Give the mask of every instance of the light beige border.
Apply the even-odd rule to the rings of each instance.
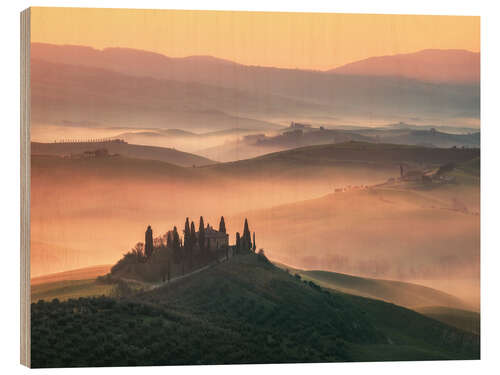
[[[21,230],[20,247],[20,283],[21,287],[20,294],[20,310],[21,315],[20,320],[21,329],[20,346],[20,360],[21,364],[30,367],[31,363],[31,355],[30,304],[30,189],[30,165],[31,161],[30,144],[30,7],[21,13],[21,40],[20,44],[21,48],[20,55],[21,55],[20,78],[21,82],[20,115],[21,122],[20,137],[20,157],[21,163],[20,168],[21,174],[20,178],[21,184],[20,188],[21,218],[20,226]]]

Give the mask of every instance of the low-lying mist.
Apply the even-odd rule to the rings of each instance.
[[[32,276],[101,264],[112,264],[144,237],[146,226],[151,224],[155,236],[163,234],[175,225],[181,232],[186,216],[195,221],[197,228],[200,215],[214,227],[218,227],[220,216],[224,216],[231,243],[235,242],[235,232],[242,232],[244,219],[248,218],[251,231],[255,231],[257,248],[263,248],[269,258],[302,269],[320,269],[371,277],[402,280],[450,280],[479,279],[479,216],[456,211],[451,202],[458,197],[467,202],[469,196],[477,193],[478,187],[452,189],[446,193],[385,190],[355,190],[354,186],[369,185],[384,181],[398,173],[397,165],[378,168],[353,164],[310,168],[298,167],[281,172],[277,169],[268,171],[246,169],[228,172],[217,167],[191,168],[165,167],[163,163],[143,161],[132,163],[126,158],[80,161],[52,157],[35,157],[32,167],[31,213]],[[463,297],[479,296],[479,288],[463,293]],[[349,192],[333,193],[335,188],[353,186]]]

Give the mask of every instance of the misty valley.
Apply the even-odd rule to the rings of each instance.
[[[477,352],[479,325],[479,285],[473,282],[479,275],[479,149],[460,147],[440,148],[354,141],[293,148],[248,159],[220,163],[174,149],[136,145],[112,139],[83,142],[32,143],[32,283],[34,343],[42,332],[73,337],[79,329],[69,323],[74,313],[99,327],[111,324],[117,331],[107,333],[121,338],[120,327],[131,335],[135,330],[151,331],[151,341],[158,330],[170,336],[182,326],[185,336],[203,330],[209,337],[221,329],[229,330],[225,348],[199,363],[254,363],[262,361],[323,361],[375,359],[474,358]],[[435,324],[438,336],[430,341],[392,335],[386,323],[365,321],[366,328],[335,326],[332,339],[318,326],[318,342],[307,344],[298,336],[290,337],[270,322],[278,318],[274,312],[297,307],[287,296],[289,287],[310,303],[325,295],[321,314],[327,314],[329,304],[343,303],[340,311],[381,314],[389,313],[402,320],[409,310],[392,311],[394,305],[373,305],[362,298],[372,298],[402,306],[423,315],[410,316],[423,324]],[[151,350],[122,362],[126,347],[102,349],[111,356],[103,364],[186,364],[196,357],[162,356]],[[92,350],[78,362],[66,362],[44,350],[32,358],[37,366],[84,365],[95,360]],[[231,320],[219,322],[220,314],[248,319],[247,333],[268,342],[265,355],[253,345],[261,342],[231,328]],[[220,234],[223,221],[223,244],[213,249],[200,245],[200,232]],[[62,314],[56,330],[46,326],[50,311]],[[312,354],[305,356],[290,349],[297,345]],[[157,350],[170,352],[170,344],[159,343]],[[325,315],[320,315],[315,325],[332,321]],[[126,336],[128,345],[142,346],[131,336]],[[234,310],[240,304],[252,303],[244,312]],[[398,340],[409,348],[392,345],[391,350],[383,349]],[[143,236],[147,225],[151,231],[150,242]],[[213,285],[210,290],[199,289],[198,283]],[[199,328],[198,318],[210,322]],[[190,300],[194,305],[177,310]],[[442,349],[449,346],[453,342],[454,352]],[[235,353],[231,345],[243,346]],[[78,341],[78,346],[94,345]],[[455,336],[460,332],[468,332],[466,336]]]
[[[480,204],[479,53],[456,49],[428,49],[410,53],[373,57],[325,70],[246,65],[212,56],[169,57],[158,53],[128,48],[103,48],[33,42],[31,46],[31,171],[30,189],[31,365],[38,368],[104,366],[233,364],[362,361],[480,359]]]

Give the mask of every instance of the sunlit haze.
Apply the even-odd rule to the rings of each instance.
[[[174,58],[195,55],[208,55],[248,65],[324,70],[369,57],[414,52],[424,49],[462,49],[480,52],[480,17],[444,16],[301,13],[159,10],[60,8],[34,7],[32,11],[32,42],[91,46],[98,49],[109,47],[124,47],[157,52]]]

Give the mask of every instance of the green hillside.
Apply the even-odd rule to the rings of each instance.
[[[479,336],[451,327],[407,309],[380,301],[325,290],[312,282],[305,282],[272,265],[264,256],[249,254],[236,256],[225,262],[176,283],[118,300],[109,298],[84,298],[66,301],[39,302],[32,305],[32,367],[197,364],[358,361],[457,359],[479,359]]]
[[[45,274],[40,276],[32,277],[31,280],[31,286],[39,284],[54,283],[58,281],[71,280],[76,280],[93,279],[99,276],[104,275],[110,271],[111,265],[97,265],[99,266],[94,266],[75,269],[61,272]]]
[[[40,284],[34,285],[31,286],[31,302],[35,303],[41,300],[50,301],[56,298],[63,301],[73,298],[107,295],[111,292],[112,286],[98,283],[93,279],[85,279],[83,280],[65,280]]]
[[[351,141],[342,143],[326,144],[295,148],[283,151],[268,153],[264,155],[248,159],[210,165],[199,168],[199,172],[204,172],[209,175],[226,176],[243,176],[257,178],[264,180],[282,177],[302,179],[323,177],[329,179],[337,178],[342,175],[347,176],[351,183],[356,184],[355,172],[362,173],[366,176],[365,183],[375,184],[385,181],[390,177],[398,176],[400,172],[400,165],[415,169],[440,167],[442,164],[467,162],[479,156],[479,149],[441,148]],[[240,152],[243,156],[246,151]]]
[[[480,149],[440,148],[408,145],[375,143],[355,141],[343,142],[345,143],[326,144],[302,147],[268,154],[251,159],[207,166],[212,169],[222,169],[252,163],[271,163],[286,160],[293,160],[298,163],[311,165],[326,164],[333,162],[363,162],[373,164],[387,163],[391,164],[398,163],[413,163],[417,164],[426,163],[434,165],[439,165],[451,162],[465,162],[479,157]]]
[[[66,184],[70,184],[76,180],[87,180],[91,178],[102,182],[106,182],[110,180],[138,180],[142,178],[149,179],[161,179],[176,178],[188,180],[193,179],[193,168],[186,168],[165,162],[160,161],[122,157],[113,157],[98,159],[74,159],[66,158],[50,155],[33,155],[31,161],[33,177],[42,179],[40,181],[52,181],[55,179],[68,179],[62,186]]]
[[[480,334],[480,314],[476,312],[452,308],[444,306],[430,306],[426,307],[416,308],[415,310],[420,313],[437,320],[469,332]]]
[[[306,279],[314,282],[324,287],[333,289],[347,293],[382,300],[413,309],[417,307],[428,306],[440,306],[465,307],[465,303],[456,297],[438,290],[415,284],[397,281],[377,279],[353,276],[339,273],[315,270],[311,271],[297,270],[296,272]]]

